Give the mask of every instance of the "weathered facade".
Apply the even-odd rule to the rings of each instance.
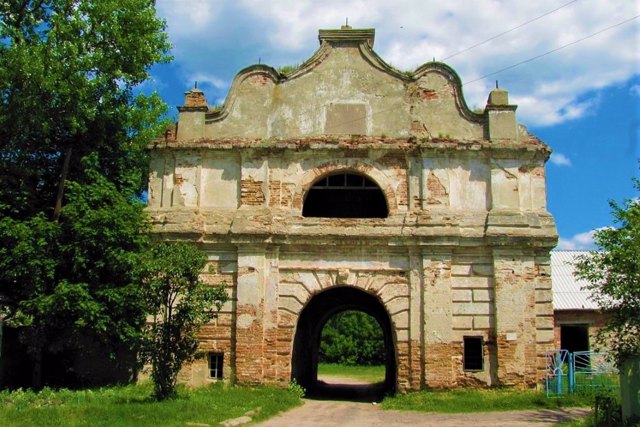
[[[223,108],[209,108],[201,90],[188,91],[177,126],[152,148],[148,210],[159,238],[191,241],[208,254],[209,266],[202,276],[210,283],[225,283],[232,298],[215,322],[202,329],[202,349],[216,355],[216,371],[203,360],[184,370],[182,380],[201,385],[216,376],[221,361],[224,376],[242,383],[287,383],[293,378],[308,388],[315,384],[319,335],[325,320],[343,309],[360,309],[376,317],[385,333],[388,387],[402,390],[469,385],[534,386],[544,375],[544,352],[554,347],[549,252],[556,243],[555,223],[546,209],[544,165],[551,151],[517,122],[506,91],[493,89],[481,114],[470,111],[463,98],[460,79],[447,65],[430,61],[411,73],[402,73],[385,63],[373,50],[374,30],[339,29],[319,31],[320,49],[296,70],[283,74],[265,65],[253,65],[237,73]]]

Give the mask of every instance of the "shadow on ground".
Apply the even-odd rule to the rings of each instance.
[[[321,380],[318,380],[313,387],[307,390],[306,398],[316,400],[336,400],[360,402],[379,402],[384,398],[388,390],[384,382],[370,384],[328,383]]]

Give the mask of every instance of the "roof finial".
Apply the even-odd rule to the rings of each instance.
[[[261,64],[261,57],[259,57],[258,60],[258,64]]]
[[[341,30],[347,30],[351,29],[351,28],[348,23],[348,17],[346,17],[345,21],[345,25],[341,26]]]
[[[195,89],[199,88],[198,87],[198,83],[196,79],[194,86]]]
[[[498,80],[496,80],[495,83],[496,90],[497,89],[499,88]]]

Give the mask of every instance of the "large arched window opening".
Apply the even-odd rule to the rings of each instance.
[[[377,184],[365,176],[346,172],[326,176],[314,183],[307,193],[302,212],[303,217],[342,218],[386,218],[388,214],[387,202],[384,194]]]

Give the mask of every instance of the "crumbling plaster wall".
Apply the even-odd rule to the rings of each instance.
[[[202,351],[224,352],[225,376],[243,383],[286,383],[290,380],[294,337],[301,310],[319,292],[337,286],[354,286],[376,297],[390,316],[397,368],[397,390],[415,390],[428,387],[511,385],[528,388],[543,377],[544,352],[553,347],[553,319],[548,251],[556,241],[555,223],[546,209],[544,165],[550,150],[515,122],[515,106],[509,105],[506,90],[492,90],[483,114],[471,113],[463,100],[458,76],[444,64],[429,63],[406,75],[385,64],[372,50],[373,31],[347,29],[321,32],[319,51],[298,69],[284,75],[265,65],[251,66],[238,74],[223,107],[212,109],[199,89],[188,91],[176,131],[151,149],[148,210],[159,238],[192,241],[209,255],[209,267],[202,276],[210,284],[225,283],[231,298],[216,321],[202,329]],[[388,218],[304,218],[301,213],[307,191],[317,180],[329,174],[344,171],[365,175],[379,185],[389,206]],[[483,337],[484,369],[472,372],[463,370],[463,337]],[[195,384],[207,382],[206,362],[199,361],[183,370],[181,380]]]
[[[173,209],[187,208],[210,209],[233,209],[244,206],[256,206],[288,209],[292,215],[299,215],[306,191],[322,176],[341,171],[365,174],[378,184],[385,194],[392,214],[424,210],[459,212],[486,212],[490,211],[531,212],[547,215],[543,159],[491,159],[488,153],[471,152],[438,157],[424,156],[419,153],[374,149],[353,151],[348,149],[318,150],[305,152],[267,147],[260,151],[250,149],[240,153],[232,149],[182,150],[153,152],[149,185],[149,207]]]
[[[253,152],[203,150],[198,161],[197,150],[189,149],[183,162],[177,149],[157,154],[177,157],[151,163],[170,168],[152,172],[152,184],[167,200],[150,195],[150,212],[165,234],[195,233],[213,259],[226,258],[226,282],[237,298],[225,308],[216,323],[203,329],[203,350],[224,352],[237,380],[244,382],[289,382],[295,324],[302,308],[316,292],[339,285],[357,286],[377,296],[389,312],[394,328],[400,390],[462,385],[535,384],[542,355],[553,339],[550,302],[550,283],[539,283],[538,277],[544,256],[536,262],[534,249],[525,254],[521,248],[494,251],[483,241],[493,198],[490,160],[465,155],[440,158],[414,158],[406,154],[391,156],[350,155],[349,151],[316,153],[294,152],[276,156]],[[377,182],[389,197],[390,217],[386,219],[346,219],[302,218],[301,212],[305,191],[321,176],[344,169],[366,174]],[[484,337],[486,369],[481,372],[465,372],[462,368],[462,342],[465,334]],[[517,191],[532,192],[525,186],[531,182],[530,169],[513,164],[516,185],[506,187],[516,193],[508,212],[519,219],[533,208]],[[206,366],[197,362],[183,378],[193,383],[202,383]],[[422,247],[426,236],[442,247]],[[419,203],[408,205],[410,191],[414,192]],[[233,233],[251,236],[232,242]],[[389,248],[389,239],[401,245],[402,249]],[[270,235],[271,250],[261,240]],[[179,176],[172,184],[166,176]],[[367,243],[373,236],[384,240]],[[183,184],[194,190],[181,191]],[[296,244],[296,237],[308,244]],[[341,282],[338,274],[348,274]],[[206,176],[221,177],[207,181]]]
[[[323,47],[312,73],[302,71],[289,77],[280,77],[267,67],[254,67],[238,75],[223,111],[207,114],[206,124],[201,130],[185,129],[181,137],[185,139],[202,137],[208,139],[236,137],[251,138],[281,138],[330,134],[385,135],[391,137],[455,137],[467,139],[482,139],[485,131],[480,115],[473,122],[463,116],[458,105],[460,96],[451,77],[440,70],[425,69],[419,77],[401,79],[385,70],[373,67],[357,46],[335,48],[328,44]],[[338,116],[331,114],[337,110],[343,113]],[[351,105],[351,109],[339,108]],[[203,121],[198,119],[197,124],[201,125]]]

